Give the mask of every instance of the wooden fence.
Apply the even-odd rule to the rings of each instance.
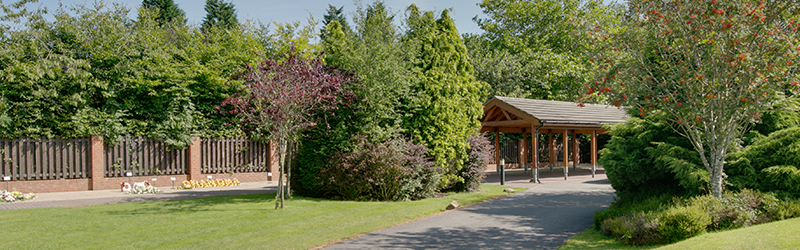
[[[89,138],[57,139],[42,139],[21,138],[12,140],[0,140],[0,155],[2,159],[0,163],[0,174],[11,177],[11,181],[44,180],[75,179],[91,178],[91,171],[89,167]]]
[[[51,139],[20,138],[0,141],[0,176],[9,176],[11,181],[57,180],[66,179],[92,179],[90,138]],[[173,150],[163,142],[139,136],[140,137],[126,137],[114,146],[105,145],[102,156],[105,163],[103,169],[105,178],[124,177],[129,172],[134,176],[182,175],[189,174],[189,149]],[[227,139],[209,139],[203,138],[199,149],[202,174],[260,172],[269,172],[268,144],[255,142],[245,138]]]
[[[140,136],[136,137],[126,137],[112,147],[106,145],[104,150],[105,156],[105,177],[125,177],[127,172],[131,172],[133,176],[168,175],[177,175],[186,173],[187,161],[187,149],[178,150],[172,149],[166,143]]]
[[[268,144],[264,143],[260,143],[250,140],[242,138],[220,139],[209,139],[205,138],[201,140],[201,173],[206,174],[234,173],[249,172],[268,172]]]

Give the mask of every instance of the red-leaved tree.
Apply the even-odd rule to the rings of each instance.
[[[774,105],[795,96],[798,90],[799,41],[798,0],[777,1],[671,0],[631,0],[629,4],[624,26],[612,27],[601,27],[585,22],[587,28],[582,35],[597,49],[590,60],[597,67],[598,78],[586,86],[586,100],[597,99],[618,106],[627,106],[642,116],[652,110],[659,110],[668,117],[676,131],[690,140],[708,172],[712,195],[720,197],[723,190],[724,160],[748,127],[759,119],[759,115]]]
[[[301,53],[293,51],[278,60],[266,59],[257,66],[246,64],[243,71],[233,77],[244,81],[244,87],[236,94],[228,98],[220,105],[222,111],[238,115],[243,129],[256,139],[275,141],[279,143],[280,164],[278,194],[276,198],[276,208],[284,208],[284,197],[290,194],[288,183],[284,187],[283,176],[287,169],[291,174],[291,155],[294,150],[294,146],[303,130],[317,125],[313,117],[318,112],[331,112],[338,108],[337,104],[349,102],[353,95],[343,87],[353,79],[351,74],[323,64],[321,58],[304,59]]]

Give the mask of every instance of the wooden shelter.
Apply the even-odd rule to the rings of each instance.
[[[569,151],[567,147],[569,135],[572,135],[573,144],[572,151],[573,167],[576,167],[578,160],[578,145],[577,134],[591,134],[591,161],[593,178],[597,167],[597,134],[604,134],[608,132],[602,127],[609,124],[624,123],[628,117],[623,109],[605,105],[589,104],[580,105],[572,102],[553,101],[506,97],[496,96],[484,104],[484,114],[481,120],[482,125],[481,132],[495,132],[495,145],[499,145],[499,132],[510,133],[523,133],[523,145],[527,145],[527,134],[533,134],[532,138],[533,152],[538,152],[538,138],[540,133],[549,133],[550,164],[555,164],[553,133],[563,133],[563,146],[564,170],[565,180],[568,176]],[[538,182],[539,154],[533,154],[532,161],[537,163],[532,166],[532,182]],[[526,149],[527,147],[521,147],[522,161],[525,166],[529,165]],[[500,162],[499,147],[496,147],[495,162]]]

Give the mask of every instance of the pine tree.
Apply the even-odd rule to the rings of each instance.
[[[156,20],[161,27],[165,24],[170,23],[174,21],[178,24],[182,26],[186,24],[185,12],[181,9],[171,0],[143,0],[142,4],[143,8],[147,8],[157,12],[156,16]]]
[[[333,21],[338,21],[341,30],[346,33],[351,31],[346,20],[346,16],[342,13],[343,11],[343,7],[336,8],[335,6],[329,4],[327,12],[324,16],[323,22],[323,26],[320,31],[320,38],[325,40],[325,31],[327,26]]]
[[[202,30],[205,31],[212,27],[217,27],[227,29],[238,27],[238,21],[235,8],[233,3],[227,3],[222,0],[206,0],[206,4],[204,8],[207,14],[203,21],[202,26]]]

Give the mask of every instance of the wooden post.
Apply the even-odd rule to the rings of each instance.
[[[539,171],[538,166],[539,168],[538,149],[538,138],[539,134],[537,129],[533,128],[532,135],[532,171],[533,177],[530,182],[533,182],[540,183],[539,178]]]
[[[572,146],[573,170],[576,170],[579,162],[578,157],[579,142],[577,136],[577,134],[574,129],[572,132]]]
[[[522,143],[520,147],[521,154],[521,158],[520,163],[523,167],[525,172],[523,173],[527,174],[528,166],[527,157],[528,159],[527,144],[528,146],[527,134],[523,132],[523,138],[521,142]]]
[[[595,176],[596,169],[597,163],[597,141],[596,130],[592,130],[591,143],[591,152],[592,172],[592,178],[596,177]]]
[[[564,170],[564,174],[565,180],[567,180],[568,174],[568,167],[569,155],[568,136],[568,130],[564,129],[563,140],[563,152]]]
[[[499,136],[499,132],[495,131],[495,161],[497,169],[499,170],[499,169],[500,163],[500,153]],[[498,170],[498,173],[496,174],[499,174],[499,172]]]
[[[550,131],[548,132],[549,138],[549,157],[550,163],[549,161],[550,171],[553,172],[554,165],[556,164],[554,148],[555,148],[555,140],[554,142],[552,131]]]

